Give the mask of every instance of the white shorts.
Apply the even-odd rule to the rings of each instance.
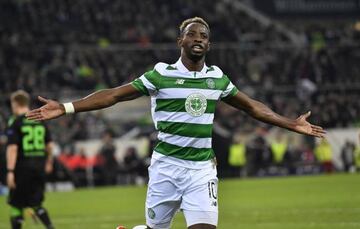
[[[195,224],[205,223],[217,226],[218,218],[218,211],[217,188],[218,183],[216,167],[209,164],[208,168],[196,169],[186,168],[166,162],[158,160],[152,160],[149,170],[149,180],[146,203],[146,213],[145,211],[147,225],[155,229],[169,229],[174,216],[179,209],[183,211],[186,221],[188,227]]]

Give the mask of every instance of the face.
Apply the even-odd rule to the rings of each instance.
[[[178,39],[178,45],[181,49],[181,54],[194,61],[199,61],[199,60],[204,58],[210,47],[209,36],[209,32],[205,25],[198,23],[191,23],[185,28],[183,33]]]
[[[11,101],[11,105],[12,111],[13,114],[17,115],[18,111],[18,107],[20,106],[16,103],[17,102]]]
[[[22,114],[28,111],[29,107],[26,105],[19,104],[19,103],[15,101],[11,101],[11,108],[14,115],[17,116]]]

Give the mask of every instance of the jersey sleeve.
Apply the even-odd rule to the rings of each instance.
[[[159,86],[160,77],[159,76],[160,74],[154,69],[143,74],[143,75],[136,79],[131,83],[134,87],[144,95],[146,95],[148,96],[153,94],[158,90]]]
[[[18,124],[18,120],[16,120],[8,126],[6,130],[7,142],[8,145],[14,144],[18,144],[20,141],[21,136],[20,135],[20,129]]]
[[[221,98],[222,100],[228,97],[230,97],[236,95],[238,92],[239,91],[235,86],[228,78],[225,74],[224,76],[226,81],[227,81],[227,85],[224,89],[221,94]]]

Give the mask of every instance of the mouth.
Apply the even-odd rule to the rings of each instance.
[[[192,45],[191,47],[194,52],[203,52],[204,48],[203,46],[199,44],[194,44],[196,45]]]

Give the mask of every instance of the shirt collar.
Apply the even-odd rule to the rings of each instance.
[[[175,64],[176,68],[181,72],[187,73],[196,72],[194,71],[189,71],[182,62],[180,57],[177,62]],[[200,73],[205,75],[208,68],[204,62],[204,65],[201,71],[200,72]]]

